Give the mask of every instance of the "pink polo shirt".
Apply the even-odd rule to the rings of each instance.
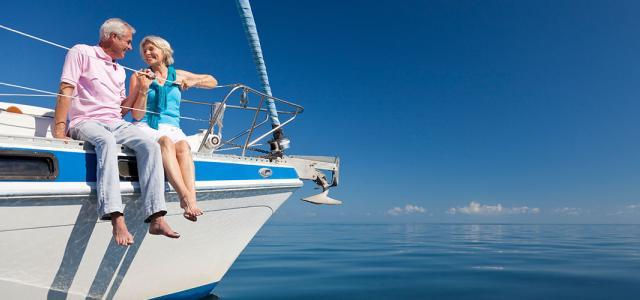
[[[126,74],[122,66],[112,63],[113,59],[100,47],[79,44],[74,46],[67,54],[62,72],[61,81],[71,84],[75,87],[73,95],[83,99],[73,98],[70,106],[69,115],[70,122],[69,127],[73,127],[83,121],[90,119],[106,123],[110,123],[122,120],[120,104],[126,98],[125,85]]]

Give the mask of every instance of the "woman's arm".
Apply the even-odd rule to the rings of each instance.
[[[218,83],[216,79],[212,75],[206,74],[195,74],[187,71],[181,70],[176,70],[176,74],[177,76],[176,81],[181,83],[182,91],[192,87],[200,88],[211,89],[216,87]]]
[[[133,110],[128,108],[122,108],[122,116],[126,115],[127,112],[131,110],[131,113],[134,120],[139,121],[144,117],[146,108],[147,98],[147,92],[152,80],[144,74],[148,72],[141,71],[132,75],[130,82],[130,90],[128,98],[124,101],[122,106],[130,107],[134,108]]]

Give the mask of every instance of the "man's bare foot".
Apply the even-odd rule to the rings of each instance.
[[[181,197],[180,204],[181,208],[185,209],[184,210],[183,216],[187,219],[194,222],[197,221],[197,217],[203,214],[202,209],[198,208],[195,200],[195,197],[185,198],[186,197]]]
[[[113,236],[115,241],[117,245],[123,246],[127,246],[132,245],[134,241],[133,236],[129,232],[126,225],[123,214],[118,212],[113,212],[115,213],[111,213],[111,221],[113,228]]]
[[[158,214],[158,215],[152,218],[150,223],[148,232],[153,235],[163,235],[172,238],[179,238],[180,234],[172,230],[169,226],[164,219],[164,217]]]

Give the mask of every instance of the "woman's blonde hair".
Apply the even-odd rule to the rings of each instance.
[[[140,54],[144,61],[144,50],[143,48],[145,44],[150,43],[157,47],[163,52],[164,58],[164,63],[168,66],[174,64],[173,54],[173,50],[169,42],[162,38],[157,36],[150,35],[143,38],[140,44]]]

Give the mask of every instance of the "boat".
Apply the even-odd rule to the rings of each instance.
[[[0,290],[5,298],[88,299],[150,299],[199,298],[210,294],[243,250],[266,222],[305,180],[314,182],[323,190],[320,194],[302,199],[313,204],[338,204],[342,203],[328,196],[329,189],[339,184],[339,157],[289,155],[284,152],[289,144],[281,130],[303,112],[304,107],[241,84],[231,84],[221,101],[209,102],[182,100],[186,104],[202,106],[209,116],[203,129],[188,136],[196,167],[196,185],[198,206],[205,212],[195,223],[184,220],[177,195],[172,187],[166,182],[167,220],[182,237],[176,240],[147,234],[148,227],[143,220],[135,158],[131,150],[122,146],[118,161],[127,226],[136,240],[130,247],[117,246],[112,238],[110,221],[100,221],[96,212],[95,182],[96,158],[91,144],[75,140],[52,138],[53,109],[10,102],[0,102],[0,240]],[[251,115],[249,125],[228,137],[222,135],[223,116],[232,109]],[[0,82],[5,87],[21,88],[39,94],[11,94],[15,96],[56,96],[52,93],[22,86]],[[269,126],[274,112],[288,116],[287,121]]]

